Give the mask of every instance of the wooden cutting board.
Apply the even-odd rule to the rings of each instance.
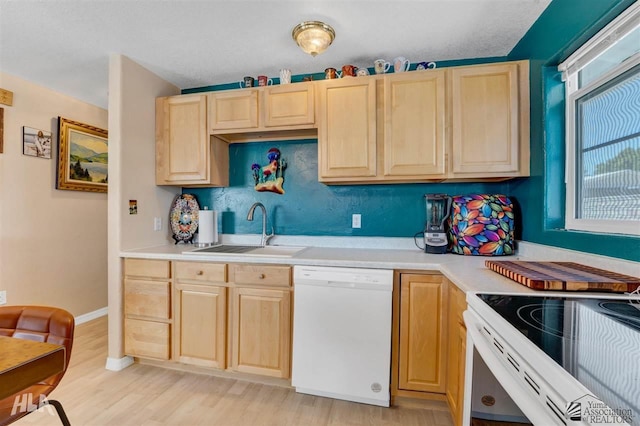
[[[600,291],[621,293],[634,291],[640,287],[640,278],[630,276],[571,262],[547,262],[525,261],[498,261],[488,260],[484,262],[488,268],[521,284],[536,290],[588,291]]]

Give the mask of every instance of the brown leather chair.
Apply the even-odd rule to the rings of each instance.
[[[61,345],[65,347],[66,357],[65,370],[41,382],[4,399],[0,400],[0,426],[5,426],[28,414],[29,411],[24,410],[13,415],[11,414],[16,397],[31,393],[33,403],[37,405],[42,396],[48,396],[59,383],[66,371],[70,358],[73,341],[75,324],[74,317],[68,312],[59,308],[39,306],[0,306],[0,335]],[[48,403],[54,406],[63,424],[69,426],[69,421],[61,404],[57,401],[48,399]]]

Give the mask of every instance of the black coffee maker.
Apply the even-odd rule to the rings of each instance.
[[[445,194],[425,194],[426,208],[426,220],[424,234],[425,252],[435,254],[443,254],[447,252],[448,241],[447,236],[447,220],[451,212],[452,198]]]

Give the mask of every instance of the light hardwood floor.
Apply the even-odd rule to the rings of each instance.
[[[50,397],[62,403],[73,426],[88,425],[205,425],[209,426],[312,425],[389,425],[452,426],[452,420],[445,403],[437,401],[419,401],[403,400],[397,407],[385,408],[299,394],[290,388],[166,369],[149,365],[135,364],[119,372],[104,370],[107,353],[107,320],[103,317],[77,327],[70,366],[61,383]],[[32,413],[19,421],[14,425],[60,425],[59,419],[45,411]]]

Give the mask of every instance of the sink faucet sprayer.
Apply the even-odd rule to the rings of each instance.
[[[265,208],[263,204],[259,202],[255,202],[251,207],[248,213],[247,218],[248,221],[253,221],[253,217],[254,213],[256,207],[260,207],[263,214],[262,227],[261,246],[263,247],[267,245],[270,238],[274,237],[274,231],[272,226],[271,234],[267,235],[266,233],[267,213]]]

